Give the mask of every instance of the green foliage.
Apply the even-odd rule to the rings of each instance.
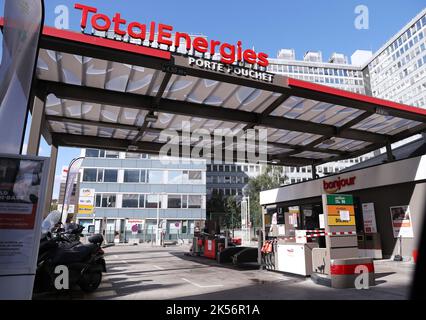
[[[250,210],[251,220],[254,227],[261,227],[262,224],[261,213],[262,212],[260,204],[260,192],[266,190],[277,188],[283,184],[284,184],[285,178],[283,167],[279,166],[273,166],[269,165],[264,167],[262,173],[258,176],[254,178],[250,178],[247,186],[245,187],[246,193],[250,198]]]

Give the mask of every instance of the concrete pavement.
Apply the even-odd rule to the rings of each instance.
[[[189,250],[189,246],[177,246],[165,248],[147,245],[127,246],[119,245],[105,249],[108,274],[105,274],[101,288],[92,294],[84,294],[78,290],[53,295],[38,296],[37,299],[127,299],[131,300],[162,299],[237,299],[258,300],[265,299],[269,300],[294,299],[338,299],[363,300],[388,299],[397,300],[406,299],[414,266],[410,263],[387,261],[375,261],[376,277],[376,285],[368,290],[344,289],[334,289],[317,285],[308,278],[293,276],[269,271],[250,268],[237,268],[217,264],[215,261],[204,258],[192,257],[185,255]]]

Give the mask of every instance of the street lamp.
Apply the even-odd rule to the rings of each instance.
[[[167,194],[163,192],[161,193],[157,193],[157,216],[156,233],[156,245],[161,245],[161,241],[160,236],[161,238],[160,229],[160,195],[162,195]]]

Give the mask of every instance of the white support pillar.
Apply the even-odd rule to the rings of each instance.
[[[50,162],[48,175],[47,182],[47,186],[45,200],[44,208],[43,213],[43,217],[47,216],[50,210],[50,207],[52,199],[55,177],[57,161],[58,151],[58,147],[53,144],[51,146]]]
[[[27,152],[28,155],[38,155],[39,148],[40,144],[41,132],[42,123],[44,115],[45,101],[36,96],[34,96],[31,125],[28,143]]]

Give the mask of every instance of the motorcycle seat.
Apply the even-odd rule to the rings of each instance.
[[[53,259],[53,263],[58,264],[66,264],[78,262],[82,262],[90,256],[94,251],[98,249],[98,246],[94,244],[88,244],[84,245],[78,245],[74,247],[69,248],[59,247]]]

